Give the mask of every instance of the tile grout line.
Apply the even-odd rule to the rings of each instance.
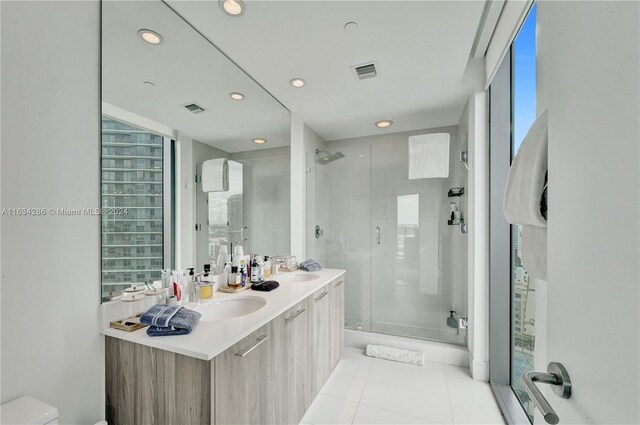
[[[364,406],[373,408],[381,410],[398,415],[406,416],[409,417],[434,424],[439,424],[438,422],[432,421],[433,420],[417,416],[404,413],[402,413],[388,409],[379,406],[375,406],[365,403],[359,403]]]
[[[369,379],[373,365],[376,360],[375,358],[372,358],[371,364],[367,373],[367,377],[365,379],[365,384],[364,386],[357,405],[356,411],[353,418],[351,423],[353,424],[355,420],[355,418],[360,407],[363,395],[368,383],[369,383]],[[364,357],[368,359],[370,357],[363,354]]]
[[[449,378],[447,377],[446,368],[443,366],[445,373],[445,380],[447,388],[447,392],[449,400],[449,404],[451,415],[451,423],[455,425],[455,422],[453,410],[453,404],[451,398],[450,388],[449,383]]]

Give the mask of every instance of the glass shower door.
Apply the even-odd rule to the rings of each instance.
[[[408,179],[408,147],[405,142],[371,146],[371,232],[373,236],[371,244],[371,328],[374,332],[457,343],[465,343],[464,338],[459,329],[447,326],[447,320],[451,310],[455,310],[464,304],[459,295],[461,282],[456,282],[451,273],[440,271],[452,269],[448,265],[453,241],[457,227],[447,225],[449,209],[445,179]]]
[[[349,283],[345,288],[345,327],[349,329],[370,331],[370,320],[371,257],[370,246],[371,241],[370,226],[370,194],[371,190],[370,171],[370,153],[368,145],[344,145],[339,148],[344,157],[335,161],[315,162],[316,196],[316,224],[318,228],[316,235],[316,256],[325,267],[346,269],[346,279]]]

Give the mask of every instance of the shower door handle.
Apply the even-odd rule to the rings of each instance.
[[[379,246],[381,244],[380,233],[381,230],[379,226],[377,226],[376,229],[376,242]]]

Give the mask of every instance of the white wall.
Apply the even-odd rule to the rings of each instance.
[[[291,210],[291,254],[296,255],[300,261],[306,254],[306,239],[305,235],[306,217],[306,210],[305,189],[306,183],[305,166],[306,154],[304,129],[305,125],[297,113],[291,113],[291,150],[290,154],[291,162],[291,202],[290,206]]]
[[[547,359],[565,364],[575,389],[570,400],[562,400],[553,395],[547,396],[563,423],[640,423],[640,375],[640,247],[639,144],[640,124],[640,3],[604,1],[584,2],[559,2],[538,3],[538,100],[548,107],[549,117],[548,320]]]
[[[487,122],[487,101],[486,92],[479,91],[471,95],[459,124],[460,131],[468,130],[469,175],[468,180],[468,242],[467,246],[468,276],[468,307],[469,321],[468,334],[469,364],[473,379],[487,381],[489,377],[488,350],[488,296],[489,292],[488,285],[488,226],[488,145]]]
[[[100,147],[99,50],[100,7],[97,1],[69,2],[2,1],[1,79],[2,89],[1,208],[31,207],[38,208],[99,208]],[[98,216],[6,216],[2,217],[1,354],[1,399],[3,403],[24,394],[30,394],[60,409],[60,423],[92,423],[103,417],[104,359],[102,338],[99,334],[98,306],[100,301],[100,220]]]

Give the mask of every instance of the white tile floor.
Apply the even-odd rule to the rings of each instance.
[[[361,350],[346,347],[343,357],[302,420],[301,425],[376,424],[505,424],[488,384],[472,380],[467,369],[428,361],[423,367],[366,357]]]

